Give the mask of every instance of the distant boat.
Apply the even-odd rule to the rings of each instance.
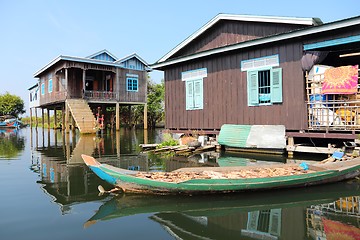
[[[303,187],[341,181],[359,176],[360,174],[360,157],[349,160],[343,161],[323,163],[307,164],[300,167],[298,164],[280,164],[238,167],[214,167],[184,168],[169,172],[149,172],[131,171],[100,163],[92,157],[83,154],[82,157],[86,165],[97,175],[102,179],[113,185],[120,190],[126,192],[156,194],[186,194],[191,195],[195,194],[216,193],[220,194],[224,193],[245,191],[264,190],[282,188]]]
[[[19,120],[15,117],[10,115],[6,115],[4,116],[0,116],[0,128],[19,128],[25,125]]]

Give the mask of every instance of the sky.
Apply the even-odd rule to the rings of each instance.
[[[37,81],[33,76],[35,72],[60,55],[79,57],[85,57],[105,49],[120,59],[135,52],[150,65],[154,63],[219,13],[274,16],[295,17],[318,17],[325,23],[352,17],[360,15],[359,0],[311,0],[293,1],[285,0],[183,0],[179,1],[163,0],[137,0],[133,1],[111,0],[0,0],[0,94],[7,92],[21,97],[24,101],[27,112],[24,116],[29,115],[28,104],[28,88],[34,85]],[[163,72],[155,71],[149,75],[154,82],[160,82],[163,78]]]

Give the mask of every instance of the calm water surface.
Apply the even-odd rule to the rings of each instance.
[[[168,171],[187,166],[223,166],[255,164],[262,161],[273,162],[284,162],[289,160],[277,157],[217,153],[213,152],[187,157],[156,156],[140,153],[139,144],[161,142],[161,131],[126,130],[122,129],[118,134],[108,134],[101,136],[80,136],[76,133],[65,136],[59,131],[27,128],[16,131],[0,130],[0,239],[53,239],[179,239],[360,239],[360,215],[359,208],[360,182],[357,180],[310,188],[265,192],[232,194],[220,196],[177,196],[107,195],[99,196],[97,186],[101,183],[106,189],[111,187],[96,177],[82,162],[80,154],[84,153],[94,156],[101,161],[123,168],[151,171]]]

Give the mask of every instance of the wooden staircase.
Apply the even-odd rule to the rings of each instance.
[[[68,107],[75,122],[81,134],[86,133],[90,134],[92,133],[96,133],[96,121],[94,116],[86,100],[82,99],[67,99],[66,101],[67,107]]]
[[[94,152],[96,148],[96,141],[94,140],[95,136],[87,134],[83,135],[81,135],[76,145],[71,154],[70,161],[69,159],[68,164],[82,164],[84,163],[82,159],[81,155],[84,154],[91,156]]]

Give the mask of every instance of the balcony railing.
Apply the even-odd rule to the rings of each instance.
[[[54,103],[58,102],[65,101],[67,97],[67,92],[65,91],[57,91],[59,92],[54,92],[45,96],[40,98],[40,105],[42,105],[50,103]]]
[[[84,98],[89,99],[96,100],[107,101],[111,101],[118,100],[119,98],[119,93],[106,91],[88,91],[88,90],[84,92]]]

